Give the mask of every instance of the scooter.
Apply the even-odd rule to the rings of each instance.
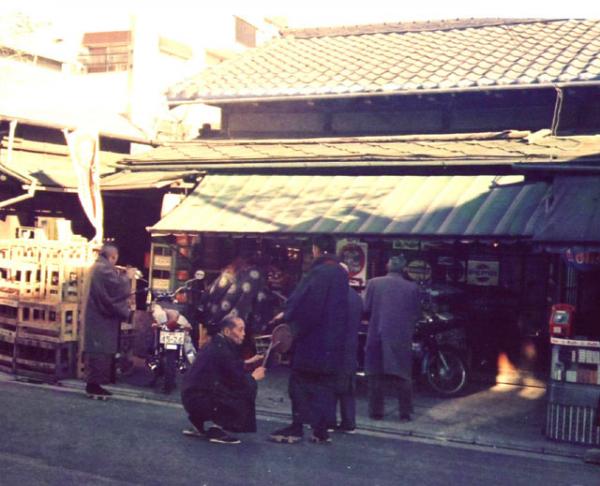
[[[146,360],[146,365],[152,374],[152,379],[148,386],[154,386],[160,376],[164,376],[163,392],[167,394],[171,393],[175,387],[177,370],[183,374],[193,362],[197,353],[190,335],[192,327],[188,320],[177,308],[177,294],[189,290],[191,283],[204,279],[204,271],[198,270],[193,279],[186,281],[184,285],[170,293],[154,294],[150,306],[153,322],[152,327],[154,331],[153,352]]]

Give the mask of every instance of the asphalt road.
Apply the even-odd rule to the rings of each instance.
[[[335,435],[333,445],[318,445],[306,442],[294,445],[272,444],[265,439],[270,431],[282,425],[279,419],[260,418],[258,433],[241,435],[241,445],[216,445],[203,440],[181,436],[181,429],[188,425],[183,410],[177,405],[114,399],[104,402],[88,400],[81,393],[60,391],[8,382],[0,384],[0,485],[5,486],[124,484],[160,485],[338,485],[504,485],[600,485],[600,468],[571,459],[420,441],[363,433],[352,436]]]

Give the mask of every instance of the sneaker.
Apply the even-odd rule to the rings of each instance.
[[[237,438],[228,434],[222,429],[214,426],[209,428],[206,434],[207,438],[208,438],[209,442],[215,443],[226,444],[239,444],[241,441]]]
[[[292,424],[289,426],[282,429],[277,430],[270,434],[269,438],[273,441],[279,443],[285,443],[292,444],[300,442],[303,438],[303,433],[302,426]]]
[[[197,429],[196,427],[192,425],[192,427],[182,430],[183,435],[193,437],[206,438],[207,436],[206,432],[202,429],[202,430]]]
[[[340,425],[336,427],[336,431],[348,434],[354,434],[356,431],[356,427],[354,426],[348,426],[341,424]]]
[[[326,431],[320,433],[316,431],[313,431],[313,434],[310,440],[314,443],[319,444],[330,444],[332,441],[327,431]]]

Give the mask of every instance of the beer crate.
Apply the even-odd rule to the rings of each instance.
[[[18,329],[18,337],[35,339],[48,342],[59,343],[77,341],[78,337],[79,306],[77,303],[42,301],[34,301],[28,302],[20,301],[18,309],[17,327]]]
[[[0,339],[0,371],[11,373],[14,371],[14,346],[15,348],[14,340],[10,342]]]
[[[19,300],[14,298],[4,298],[0,297],[0,327],[7,326],[16,327],[18,318],[18,314]]]
[[[44,290],[44,286],[42,282],[42,273],[38,264],[33,262],[27,262],[9,259],[0,259],[0,297],[11,298],[32,298],[34,299],[43,297]]]
[[[14,373],[19,376],[24,376],[50,382],[55,382],[62,379],[75,377],[75,369],[77,358],[77,342],[71,342],[55,343],[41,340],[22,337],[18,334],[14,347]]]

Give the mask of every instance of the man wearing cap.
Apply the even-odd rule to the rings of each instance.
[[[409,421],[412,410],[412,340],[416,323],[421,314],[419,289],[416,284],[405,279],[401,274],[406,262],[403,256],[390,257],[387,265],[388,275],[368,280],[364,298],[364,308],[369,318],[369,322],[365,354],[365,369],[368,380],[369,412],[370,417],[376,420],[384,418],[384,389],[386,383],[390,383],[397,390],[400,420]]]

